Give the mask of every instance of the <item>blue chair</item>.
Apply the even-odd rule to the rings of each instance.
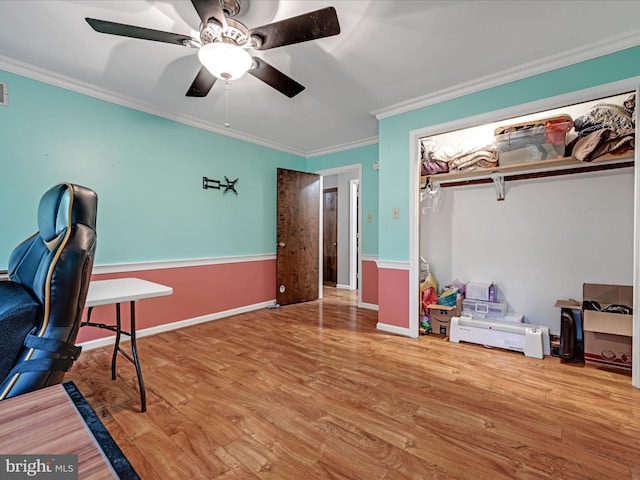
[[[93,190],[69,183],[61,183],[48,190],[40,200],[38,211],[38,231],[15,248],[9,258],[8,269],[9,281],[0,281],[0,400],[12,397],[62,382],[65,374],[79,356],[81,348],[74,345],[78,333],[91,276],[96,245],[96,229],[97,195]]]

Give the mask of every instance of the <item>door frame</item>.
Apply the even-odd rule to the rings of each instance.
[[[323,244],[325,238],[326,228],[324,217],[326,206],[326,197],[327,193],[335,193],[335,215],[334,213],[335,245],[335,282],[331,281],[330,284],[334,283],[337,287],[338,265],[338,258],[337,254],[338,248],[338,223],[338,186],[335,187],[323,188],[322,193],[323,212],[322,231]],[[325,256],[324,245],[323,245],[322,254],[323,258],[322,269],[323,286],[325,283],[324,275],[325,271]]]
[[[345,166],[319,170],[312,172],[320,175],[321,181],[321,192],[324,188],[323,181],[323,177],[327,176],[356,171],[357,173],[357,180],[360,186],[362,183],[362,164],[359,163]],[[350,252],[350,261],[357,266],[357,272],[358,276],[362,270],[362,243],[360,240],[356,252]],[[358,189],[357,229],[358,233],[362,231],[362,207],[361,188]],[[358,306],[362,307],[362,290],[361,286],[362,282],[358,286]],[[320,295],[322,298],[322,290],[323,280],[321,267],[320,272]],[[323,245],[320,237],[320,257],[322,257]],[[323,219],[321,211],[320,221],[322,226]],[[350,214],[350,225],[354,218]],[[357,260],[351,259],[355,256]],[[350,233],[353,227],[350,226]]]
[[[350,240],[349,245],[350,283],[350,290],[360,289],[358,279],[360,275],[360,270],[358,261],[359,257],[360,232],[358,219],[360,218],[359,211],[360,201],[359,197],[360,183],[360,179],[352,179],[349,183],[349,214],[350,218],[349,225],[349,235]]]

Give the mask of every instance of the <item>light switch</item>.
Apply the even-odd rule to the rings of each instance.
[[[399,208],[393,208],[392,211],[392,218],[394,219],[398,219],[399,217]]]
[[[367,223],[372,223],[372,214],[368,214],[367,217]]]

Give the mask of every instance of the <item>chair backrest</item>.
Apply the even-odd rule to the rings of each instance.
[[[6,379],[0,379],[0,400],[61,382],[65,372],[55,361],[64,356],[60,353],[67,344],[73,346],[79,329],[91,275],[96,245],[96,230],[97,196],[93,190],[69,183],[62,183],[53,187],[44,194],[40,201],[38,211],[38,231],[15,248],[10,255],[8,269],[10,280],[29,289],[41,304],[42,317],[31,336],[34,340],[26,342],[13,371]],[[52,364],[50,369],[44,368],[47,364]]]

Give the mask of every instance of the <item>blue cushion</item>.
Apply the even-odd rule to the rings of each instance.
[[[0,379],[4,379],[14,366],[23,348],[23,342],[30,330],[40,323],[42,314],[41,305],[29,289],[15,282],[9,281],[0,281],[0,353]]]

